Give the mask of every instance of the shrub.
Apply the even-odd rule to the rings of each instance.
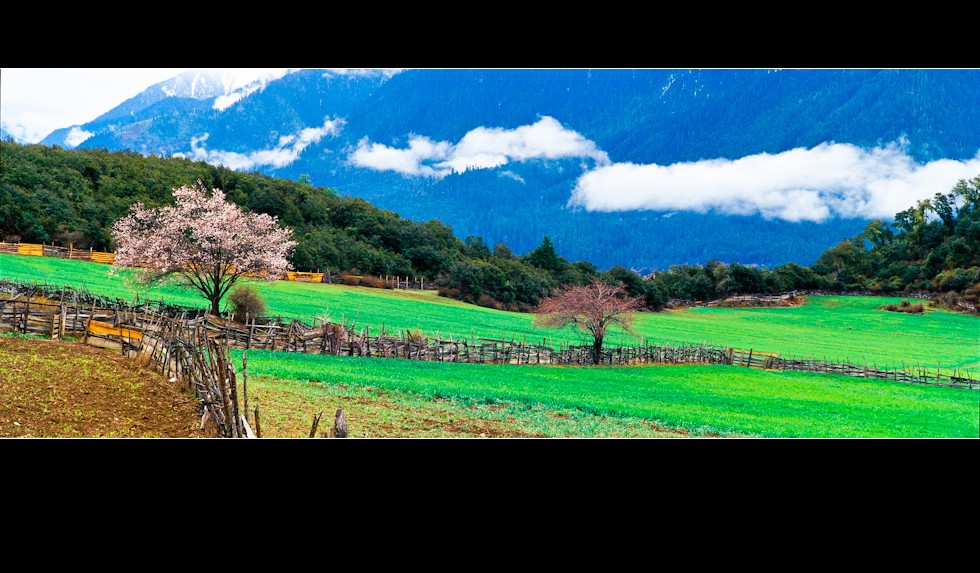
[[[439,296],[455,299],[460,299],[462,294],[460,289],[451,287],[440,286],[437,290],[438,297]]]
[[[920,303],[911,304],[908,300],[903,300],[898,304],[887,304],[882,307],[883,310],[895,312],[901,312],[913,314],[922,314],[924,311],[924,305]]]
[[[380,277],[371,275],[365,275],[360,278],[359,282],[360,286],[383,289],[387,287],[386,286],[384,279]]]
[[[481,294],[477,300],[477,304],[483,307],[490,308],[498,310],[503,310],[503,305],[499,301],[492,297],[486,294]]]
[[[362,277],[345,272],[340,273],[340,282],[345,285],[350,286],[360,286],[360,281]]]
[[[229,293],[229,298],[234,316],[241,322],[262,316],[266,311],[266,306],[263,299],[254,287],[247,285],[238,285]]]

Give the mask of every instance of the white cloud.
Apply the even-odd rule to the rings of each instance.
[[[270,82],[281,78],[295,69],[285,68],[253,68],[251,69],[231,69],[233,73],[225,72],[222,79],[228,93],[217,97],[212,106],[216,111],[224,111],[242,99],[263,88]]]
[[[576,157],[591,158],[603,166],[609,162],[608,155],[591,141],[574,131],[566,129],[553,117],[545,116],[533,124],[511,129],[479,127],[469,131],[456,145],[445,141],[436,142],[424,136],[410,135],[408,148],[396,148],[364,139],[359,141],[357,147],[349,152],[348,160],[354,165],[382,171],[389,170],[410,176],[443,177],[453,172],[464,172],[470,169],[494,168],[515,161],[525,161],[535,159],[556,159]]]
[[[249,95],[258,89],[256,86],[254,89],[237,91],[234,93],[216,97],[212,106],[216,111],[223,111],[230,107],[248,95]]]
[[[95,134],[92,132],[86,131],[76,126],[71,128],[64,140],[65,146],[69,148],[73,148],[76,147],[83,142]]]
[[[8,124],[6,121],[0,120],[0,133],[2,133],[4,137],[9,136],[13,137],[15,141],[22,143],[35,142],[43,137],[43,135],[31,133],[28,127],[21,124]]]
[[[980,150],[974,158],[965,161],[943,160],[918,165],[903,149],[904,141],[866,150],[849,144],[823,143],[811,149],[799,148],[776,154],[761,153],[734,160],[716,159],[668,165],[620,163],[599,167],[582,175],[576,184],[568,204],[594,211],[650,210],[707,212],[712,211],[728,214],[755,215],[792,221],[822,221],[830,217],[891,218],[898,212],[913,206],[916,200],[931,197],[937,192],[947,192],[959,180],[980,175]]]
[[[274,148],[244,153],[207,149],[204,144],[208,138],[208,134],[191,139],[191,151],[187,153],[175,153],[175,157],[188,158],[197,161],[202,161],[215,165],[221,165],[234,170],[247,170],[261,166],[282,167],[295,161],[309,145],[319,142],[323,137],[338,135],[346,122],[341,118],[332,119],[327,117],[322,127],[303,129],[296,134],[280,137],[278,145]]]
[[[367,137],[361,139],[356,148],[348,156],[349,161],[355,165],[381,171],[394,171],[404,175],[415,176],[436,177],[441,176],[431,167],[422,163],[426,161],[445,159],[451,151],[451,145],[447,142],[435,142],[424,136],[411,135],[409,139],[408,149],[399,149],[376,143],[370,143]]]
[[[505,177],[510,178],[522,184],[527,184],[523,177],[511,171],[507,170],[499,173],[497,177]]]

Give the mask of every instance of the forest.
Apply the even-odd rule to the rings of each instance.
[[[224,191],[229,199],[248,211],[268,213],[293,230],[299,244],[290,259],[296,270],[381,276],[388,275],[420,277],[439,288],[441,294],[484,306],[509,310],[529,311],[561,285],[583,285],[595,278],[624,285],[630,294],[643,297],[646,309],[659,310],[672,299],[710,300],[736,294],[781,292],[813,289],[843,291],[954,293],[974,301],[980,289],[980,174],[896,214],[893,221],[871,220],[861,232],[824,250],[811,266],[789,263],[768,267],[712,259],[704,265],[673,264],[644,275],[622,265],[601,269],[587,260],[571,261],[560,255],[561,245],[544,233],[533,250],[517,255],[504,241],[488,244],[479,236],[456,237],[452,227],[437,220],[417,222],[327,187],[313,186],[309,177],[301,174],[295,181],[256,173],[240,172],[198,161],[100,149],[65,150],[57,146],[21,145],[9,139],[0,142],[0,238],[7,242],[42,243],[112,251],[110,226],[138,200],[151,207],[170,203],[172,189],[196,181]]]

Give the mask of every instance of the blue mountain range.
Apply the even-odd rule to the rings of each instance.
[[[973,164],[980,148],[980,70],[958,69],[414,69],[385,71],[300,69],[242,88],[231,89],[214,71],[197,70],[152,87],[89,123],[57,130],[40,143],[67,146],[70,132],[88,135],[78,146],[187,157],[284,178],[303,178],[418,221],[437,219],[451,226],[459,237],[480,236],[488,245],[503,241],[518,255],[531,251],[548,235],[561,255],[570,260],[586,260],[604,269],[618,264],[641,271],[716,260],[769,267],[791,261],[808,266],[827,248],[860,232],[871,217],[891,218],[903,205],[887,214],[889,185],[906,176],[921,186],[929,164],[945,161]],[[818,165],[799,176],[797,159]],[[948,192],[949,182],[936,179],[935,192]]]

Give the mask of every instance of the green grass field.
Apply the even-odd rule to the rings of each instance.
[[[813,297],[802,307],[742,309],[704,308],[636,315],[637,339],[614,332],[607,340],[607,344],[631,344],[645,337],[652,343],[706,343],[802,358],[814,358],[890,367],[913,366],[963,370],[980,378],[980,319],[935,308],[920,316],[879,310],[879,306],[902,299],[881,297]],[[309,321],[313,316],[335,321],[352,320],[378,334],[383,324],[387,331],[419,330],[426,334],[459,337],[514,338],[553,345],[587,343],[582,336],[569,329],[558,331],[533,326],[530,314],[497,311],[440,297],[431,291],[400,291],[282,281],[250,281],[260,291],[271,313]],[[193,292],[173,287],[133,288],[125,279],[131,272],[123,270],[111,275],[108,265],[51,258],[0,254],[0,278],[81,287],[100,294],[132,301],[138,293],[141,299],[160,299],[176,304],[205,307],[205,300]]]
[[[855,438],[977,438],[980,434],[980,392],[967,390],[809,373],[761,371],[725,366],[564,367],[457,364],[385,359],[340,357],[261,351],[248,352],[249,392],[270,395],[270,386],[281,392],[302,394],[309,405],[329,400],[337,388],[381,389],[392,394],[430,401],[449,400],[457,403],[492,404],[523,405],[525,410],[557,410],[583,413],[593,426],[565,429],[566,434],[582,436],[605,435],[613,430],[594,421],[603,417],[626,421],[645,420],[662,427],[691,431],[698,435],[713,434],[758,437]],[[232,351],[236,364],[241,364],[241,351]]]
[[[344,399],[350,405],[372,403],[377,392],[387,405],[351,411],[367,435],[418,435],[420,419],[426,421],[425,435],[457,435],[458,425],[466,423],[466,436],[497,432],[503,435],[649,437],[671,429],[699,435],[734,435],[754,437],[980,437],[980,394],[976,391],[807,373],[761,371],[725,366],[639,367],[568,367],[476,365],[304,355],[251,351],[248,358],[251,392],[273,413],[285,417],[300,404],[314,404]],[[980,370],[980,319],[937,309],[918,316],[877,310],[880,305],[899,300],[869,297],[813,297],[804,307],[765,309],[697,309],[637,315],[637,330],[652,342],[709,343],[796,356],[875,363],[881,366],[911,364]],[[582,341],[574,332],[559,333],[533,326],[530,315],[497,311],[438,297],[433,292],[397,291],[278,281],[255,283],[272,313],[309,320],[312,316],[337,321],[353,319],[376,332],[383,322],[388,330],[417,329],[427,334],[486,337],[547,338],[550,344]],[[125,281],[128,271],[112,273],[107,265],[51,258],[0,255],[0,278],[85,288],[94,293],[125,299],[161,299],[170,303],[204,307],[205,300],[194,292],[173,287],[135,288]],[[296,419],[297,429],[309,420]],[[631,339],[613,336],[614,343]]]

